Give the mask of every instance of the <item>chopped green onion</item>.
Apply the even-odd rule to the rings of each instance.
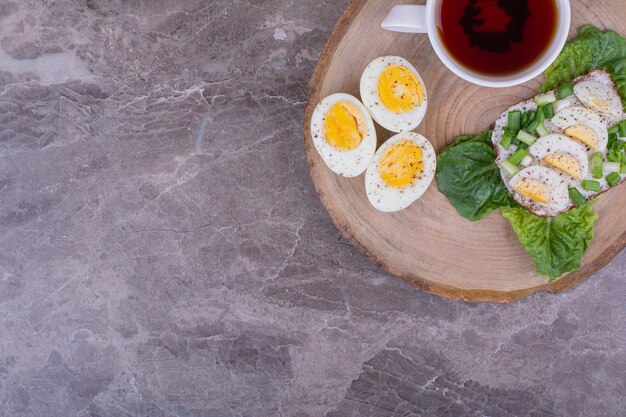
[[[568,82],[564,84],[563,84],[557,88],[557,98],[560,100],[565,98],[568,97],[574,93],[573,83],[572,82]]]
[[[626,174],[626,161],[624,161],[621,163],[620,174]]]
[[[511,163],[507,160],[506,160],[501,163],[500,167],[510,175],[513,176],[519,172],[519,168],[515,165]]]
[[[609,134],[608,138],[609,142],[614,142],[618,140],[618,134],[616,133],[609,133]]]
[[[621,168],[621,164],[618,162],[604,162],[603,167],[603,171],[613,173],[619,173],[619,172]]]
[[[507,150],[509,149],[513,139],[513,137],[507,129],[504,134],[500,142],[500,145]]]
[[[607,176],[606,179],[608,184],[612,187],[619,183],[621,179],[621,177],[618,172],[613,172]]]
[[[609,151],[607,154],[607,159],[611,162],[620,162],[620,157],[617,152],[613,151]]]
[[[549,104],[545,104],[542,108],[542,111],[544,115],[545,119],[549,119],[553,117],[554,115],[554,107],[552,103],[547,103]]]
[[[507,162],[511,163],[512,165],[516,165],[520,163],[524,157],[528,155],[527,151],[523,149],[518,149],[516,152],[507,159]]]
[[[553,110],[555,114],[557,114],[564,109],[570,106],[571,106],[571,101],[568,99],[561,99],[563,100],[559,100],[554,103],[553,104]]]
[[[533,161],[533,160],[532,156],[528,155],[522,159],[522,160],[520,164],[525,167],[527,167],[531,165]]]
[[[600,183],[598,181],[590,180],[583,180],[582,182],[582,186],[584,190],[591,191],[600,191],[601,187]]]
[[[539,135],[540,136],[545,136],[551,134],[545,126],[543,122],[541,123],[540,123],[536,129],[536,131]]]
[[[619,124],[616,124],[608,129],[608,133],[611,134],[617,134],[619,131]]]
[[[546,104],[555,102],[557,99],[555,92],[552,91],[539,95],[534,98],[535,103],[539,106],[545,105]]]
[[[590,170],[594,178],[598,179],[603,177],[603,156],[602,152],[597,152],[591,155],[590,162]]]
[[[534,116],[534,121],[542,122],[545,120],[545,116],[543,110],[540,108],[539,108],[536,113],[535,118]]]
[[[535,119],[526,127],[526,130],[529,132],[535,132],[536,128],[538,127],[540,122]]]
[[[516,138],[530,146],[536,141],[537,138],[523,130],[520,130]]]
[[[508,128],[511,130],[517,130],[521,129],[521,112],[519,111],[510,111],[508,114]]]
[[[520,150],[521,149],[527,150],[529,147],[529,145],[527,143],[521,142],[519,146]]]
[[[576,206],[580,206],[584,204],[585,204],[586,200],[585,198],[580,192],[577,188],[573,187],[568,189],[569,195],[572,201],[574,202]]]
[[[526,125],[529,123],[534,119],[536,115],[536,111],[531,111],[527,113],[526,112],[527,117],[526,122],[522,125]]]
[[[619,124],[619,136],[625,138],[626,136],[626,120],[622,120]]]
[[[513,137],[512,144],[516,146],[520,146],[521,142],[520,140],[515,137],[514,139]]]

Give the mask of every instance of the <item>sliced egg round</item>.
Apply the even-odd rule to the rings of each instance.
[[[554,167],[568,174],[575,179],[581,179],[588,176],[588,159],[587,154],[583,146],[577,142],[565,136],[557,134],[550,134],[537,139],[529,148],[530,155],[544,161]]]
[[[427,95],[425,85],[417,70],[406,59],[395,56],[383,56],[372,61],[363,72],[360,82],[360,93],[363,103],[375,121],[379,123],[384,128],[393,132],[404,132],[412,130],[418,126],[424,117],[427,106]]]
[[[557,113],[551,120],[555,125],[564,130],[565,134],[570,136],[594,150],[601,151],[605,151],[608,141],[608,131],[606,126],[599,115],[593,111],[581,106],[572,106],[564,109]]]
[[[404,132],[396,135],[387,140],[377,151],[368,168],[365,177],[365,185],[366,193],[371,204],[377,209],[384,212],[392,212],[402,210],[421,197],[433,180],[436,169],[436,156],[434,148],[424,136],[413,132]]]
[[[544,210],[540,210],[550,216],[555,214],[564,210],[569,206],[570,202],[567,183],[563,179],[558,173],[549,168],[535,165],[524,169],[518,172],[509,182],[510,187],[526,202],[540,205]]]
[[[366,170],[376,150],[377,138],[374,124],[369,114],[359,100],[349,94],[337,93],[324,98],[314,109],[311,119],[311,136],[316,150],[326,164],[333,172],[346,177],[356,177]]]
[[[623,107],[619,97],[611,86],[594,80],[586,80],[578,83],[574,85],[574,93],[583,105],[599,113],[617,117],[621,116],[623,111]]]

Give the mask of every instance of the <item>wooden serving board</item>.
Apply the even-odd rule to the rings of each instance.
[[[406,58],[417,68],[424,80],[428,92],[429,106],[425,119],[416,131],[426,136],[438,152],[460,134],[473,134],[489,129],[501,112],[511,105],[534,95],[543,81],[543,76],[518,87],[502,89],[492,89],[476,86],[464,81],[445,68],[432,50],[426,35],[387,32],[380,28],[381,21],[393,5],[411,3],[406,0],[353,0],[331,34],[309,85],[309,99],[305,116],[305,149],[316,191],[338,229],[360,250],[391,273],[426,291],[454,299],[509,302],[538,291],[559,292],[579,282],[605,265],[626,246],[626,185],[608,192],[594,207],[599,216],[595,229],[595,237],[582,261],[582,267],[552,283],[536,273],[532,260],[519,243],[510,225],[497,211],[476,222],[470,222],[461,217],[439,191],[435,181],[421,199],[406,209],[396,213],[380,213],[369,204],[364,188],[364,176],[345,178],[332,173],[315,151],[310,135],[310,120],[313,109],[322,98],[332,93],[343,92],[358,96],[359,81],[362,71],[371,60],[381,55],[398,55]],[[626,33],[626,2],[622,0],[572,0],[572,21],[570,39],[581,25],[588,23]],[[392,134],[377,126],[380,146]]]

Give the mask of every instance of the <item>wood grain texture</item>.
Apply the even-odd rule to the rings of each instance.
[[[517,87],[502,89],[490,89],[473,85],[462,80],[445,68],[432,50],[426,35],[392,33],[381,29],[380,24],[390,7],[407,1],[369,0],[353,0],[331,34],[309,85],[309,100],[305,115],[305,150],[316,191],[338,229],[361,251],[389,272],[424,290],[452,299],[509,302],[538,291],[558,292],[570,287],[604,266],[626,246],[626,224],[621,207],[626,206],[626,193],[623,187],[608,192],[594,207],[600,217],[595,228],[595,237],[582,261],[582,267],[552,283],[536,273],[532,260],[519,243],[508,222],[496,211],[478,222],[471,223],[459,216],[434,183],[419,201],[399,213],[382,213],[372,208],[366,197],[363,177],[344,178],[332,173],[317,154],[311,140],[309,127],[312,110],[322,98],[332,93],[343,92],[357,96],[361,72],[372,59],[382,55],[398,55],[406,58],[415,65],[425,82],[429,97],[429,108],[425,118],[416,131],[425,135],[438,152],[461,134],[473,134],[489,129],[500,113],[508,107],[535,94],[543,80],[543,76]],[[621,0],[582,1],[573,0],[570,39],[581,25],[588,23],[625,33],[626,4]],[[392,134],[377,126],[380,146]]]

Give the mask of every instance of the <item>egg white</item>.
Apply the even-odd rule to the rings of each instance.
[[[614,88],[604,83],[593,80],[587,80],[574,85],[574,92],[579,101],[586,107],[598,113],[607,115],[611,117],[620,117],[623,112],[623,107],[619,96],[615,94]],[[597,104],[596,99],[605,102],[608,108],[604,109]]]
[[[405,132],[415,129],[421,122],[426,112],[427,106],[427,96],[426,87],[423,80],[414,66],[409,63],[406,59],[396,56],[383,56],[374,60],[367,66],[362,75],[360,81],[360,93],[363,103],[375,121],[387,130],[398,133]],[[396,113],[388,109],[382,102],[378,93],[378,81],[382,73],[388,66],[393,64],[405,67],[411,71],[417,78],[421,84],[424,95],[422,103],[410,111],[402,113]]]
[[[422,196],[431,183],[434,177],[436,169],[436,154],[434,149],[430,142],[422,135],[412,132],[404,132],[396,135],[387,140],[377,151],[368,168],[365,175],[365,187],[367,196],[373,207],[383,212],[393,212],[401,210],[407,207]],[[384,182],[380,176],[377,168],[380,161],[381,157],[388,148],[393,145],[404,140],[410,140],[419,146],[422,150],[423,162],[421,177],[414,184],[401,188],[397,188],[391,187]]]
[[[570,205],[570,201],[567,178],[572,178],[564,173],[555,171],[546,167],[534,165],[526,168],[520,171],[512,177],[509,183],[512,189],[513,195],[519,203],[525,206],[539,206],[540,208],[535,207],[535,212],[547,215],[552,216],[566,209]],[[540,182],[545,185],[549,191],[550,197],[550,201],[544,204],[535,201],[514,190],[513,187],[520,181],[525,179],[532,179]]]
[[[598,137],[599,143],[597,151],[605,152],[608,141],[608,130],[601,117],[593,111],[581,106],[572,106],[564,109],[557,113],[550,121],[561,129],[566,129],[569,127],[580,124],[586,125],[594,131]]]
[[[328,167],[335,173],[345,177],[355,177],[363,173],[367,168],[376,150],[377,140],[375,127],[372,119],[365,108],[360,101],[353,96],[342,93],[336,93],[324,98],[316,107],[313,112],[311,119],[311,135],[315,148]],[[326,141],[324,130],[324,120],[327,113],[333,105],[342,101],[346,101],[351,103],[361,112],[366,124],[366,130],[365,135],[361,142],[356,148],[349,150],[340,150],[335,148]]]

